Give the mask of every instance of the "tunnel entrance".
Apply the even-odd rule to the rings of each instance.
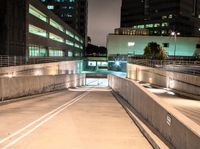
[[[90,86],[103,87],[107,87],[108,86],[108,82],[107,75],[105,74],[86,74],[86,86]]]

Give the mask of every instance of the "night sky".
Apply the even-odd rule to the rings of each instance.
[[[88,0],[88,36],[90,36],[92,41],[92,44],[103,46],[106,46],[106,37],[108,33],[113,33],[115,28],[121,27],[120,26],[120,14],[121,4],[121,0]]]

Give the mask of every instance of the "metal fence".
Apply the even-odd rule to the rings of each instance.
[[[83,58],[79,57],[73,57],[69,58],[63,57],[52,57],[36,58],[31,58],[27,59],[26,57],[20,56],[14,56],[0,55],[0,67],[5,67],[14,66],[23,65],[34,64],[47,63],[54,62],[65,61],[76,60],[80,60]]]
[[[151,67],[164,67],[168,65],[193,65],[200,66],[200,61],[194,61],[178,60],[157,60],[141,59],[128,59],[128,61],[129,63],[141,65]]]
[[[139,65],[150,67],[162,69],[164,70],[176,72],[188,74],[197,75],[199,76],[200,74],[200,61],[194,61],[178,60],[156,60],[140,59],[129,59],[129,63]]]

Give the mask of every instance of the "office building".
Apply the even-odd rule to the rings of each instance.
[[[181,36],[199,36],[200,34],[200,1],[196,0],[122,0],[121,15],[121,27],[126,27],[141,28],[141,29],[145,28],[150,30],[150,35],[157,35],[168,36],[173,32],[179,32]]]
[[[52,11],[64,21],[77,31],[80,35],[86,39],[87,39],[87,30],[88,12],[88,1],[86,0],[41,0],[47,7],[48,9]]]
[[[176,42],[175,43],[174,37],[166,36],[150,36],[134,35],[136,36],[128,35],[121,35],[109,34],[107,37],[107,43],[108,57],[115,57],[116,55],[121,56],[119,55],[127,57],[129,55],[136,55],[141,56],[144,54],[144,50],[147,45],[151,42],[155,42],[162,46],[166,51],[168,55],[173,57],[174,55],[179,57],[184,56],[182,57],[189,56],[193,56],[200,53],[200,39],[197,37],[177,37]],[[176,48],[175,50],[175,46],[176,44]]]
[[[39,0],[8,0],[0,2],[2,9],[0,9],[0,28],[1,26],[0,35],[0,41],[1,55],[24,56],[28,58],[33,58],[50,57],[67,58],[80,57],[82,56],[84,44],[83,39],[79,34],[68,25],[64,22],[52,12],[45,7]]]

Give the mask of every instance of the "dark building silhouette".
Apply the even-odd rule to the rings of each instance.
[[[19,56],[23,56],[27,58],[44,58],[42,57],[70,58],[81,57],[83,52],[84,42],[82,37],[73,29],[52,12],[45,7],[39,0],[7,0],[0,2],[2,8],[0,10],[0,54],[2,55]]]
[[[52,11],[58,16],[65,22],[71,26],[73,28],[86,39],[87,37],[87,29],[88,11],[88,1],[86,0],[41,0],[47,7],[48,9]]]
[[[199,36],[200,34],[199,27],[200,29],[200,0],[122,0],[121,15],[121,27],[146,28],[150,30],[150,35],[160,35],[167,36],[171,34],[171,32],[180,32],[181,36]]]
[[[1,6],[0,13],[0,52],[1,55],[25,55],[26,47],[25,42],[26,44],[26,36],[25,38],[26,30],[26,20],[25,22],[26,16],[26,2],[23,0],[5,0],[7,1],[2,1],[0,2]]]

